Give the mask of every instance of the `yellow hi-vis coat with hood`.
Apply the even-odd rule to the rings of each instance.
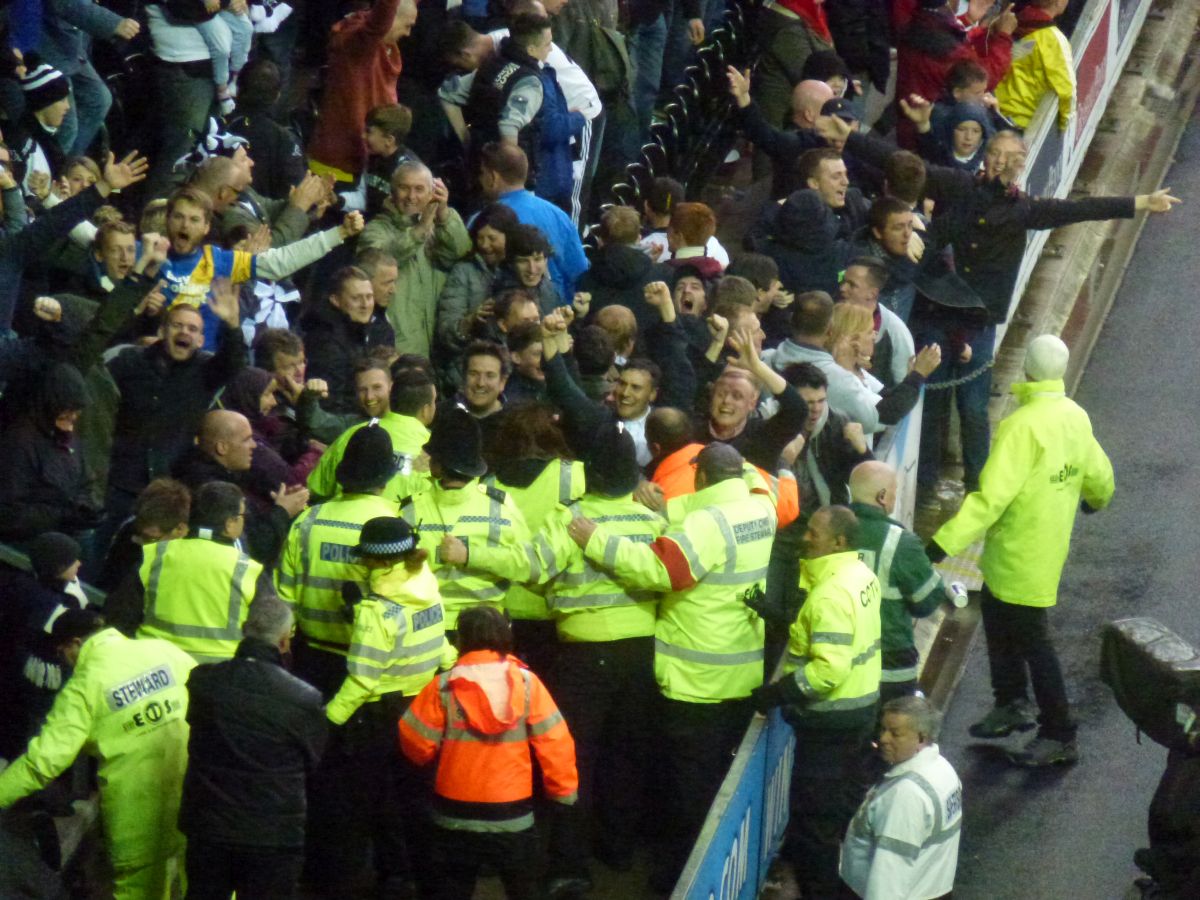
[[[355,606],[352,638],[347,657],[347,677],[327,707],[327,717],[335,724],[344,724],[363,703],[375,702],[389,692],[415,697],[433,678],[439,667],[448,669],[458,656],[445,636],[444,612],[436,578],[426,564],[411,574],[401,561],[390,569],[371,571],[371,593]]]
[[[881,676],[881,586],[873,571],[859,559],[857,551],[851,550],[802,561],[800,586],[809,592],[791,629],[784,668],[785,678],[792,678],[805,699],[796,713],[807,725],[836,728],[859,723],[864,716],[873,720]]]
[[[638,542],[599,525],[583,550],[588,558],[629,588],[664,592],[655,633],[655,675],[661,691],[668,698],[686,702],[711,703],[746,697],[763,682],[764,623],[742,600],[747,591],[763,588],[776,526],[775,508],[768,497],[751,493],[744,480],[727,479],[681,499],[683,518],[650,544]]]
[[[183,850],[183,838],[175,828],[187,762],[188,726],[186,720],[188,674],[196,664],[189,655],[169,642],[153,639],[132,640],[108,627],[84,640],[74,671],[60,691],[43,726],[24,753],[0,774],[0,809],[43,788],[67,769],[82,750],[98,759],[102,827],[109,856],[116,870],[140,867],[172,856]]]
[[[1022,405],[998,425],[988,460],[981,473],[979,490],[968,495],[958,513],[934,535],[934,541],[949,555],[955,555],[986,534],[981,566],[985,582],[994,596],[1007,603],[1040,607],[1054,606],[1062,570],[1068,554],[1071,530],[1081,498],[1094,510],[1108,505],[1115,489],[1112,464],[1094,436],[1089,417],[1081,407],[1065,396],[1063,380],[1015,383],[1011,389]]]

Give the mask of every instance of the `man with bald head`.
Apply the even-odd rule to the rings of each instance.
[[[740,129],[762,155],[770,159],[773,165],[773,197],[782,197],[801,187],[795,169],[795,160],[807,150],[829,146],[825,140],[813,130],[824,104],[833,97],[832,89],[824,82],[810,79],[798,82],[792,89],[790,104],[790,130],[784,130],[780,123],[769,117],[759,103],[751,98],[751,82],[748,71],[744,73],[731,66],[727,70],[730,92],[735,100]]]
[[[305,487],[265,484],[260,474],[252,470],[255,439],[249,422],[243,414],[227,410],[212,410],[203,417],[195,444],[173,465],[172,474],[195,492],[204,485],[216,481],[226,481],[237,485],[246,496],[246,517],[242,542],[249,556],[265,565],[272,563],[277,556],[292,520],[307,505],[308,493]]]
[[[927,558],[920,538],[891,517],[896,505],[897,473],[888,463],[872,460],[858,464],[852,471],[849,482],[851,501],[850,508],[858,517],[858,529],[853,545],[862,561],[874,571],[882,587],[881,625],[882,631],[882,670],[880,688],[881,702],[916,692],[919,656],[913,640],[913,619],[930,616],[949,595],[949,588]]]
[[[427,166],[414,160],[398,166],[391,180],[391,198],[385,202],[383,212],[368,224],[359,240],[358,253],[371,248],[381,250],[397,260],[399,268],[392,301],[385,306],[387,318],[394,331],[397,352],[429,357],[436,323],[437,301],[451,266],[472,250],[471,239],[459,214],[448,205],[449,191],[440,179],[435,179]]]

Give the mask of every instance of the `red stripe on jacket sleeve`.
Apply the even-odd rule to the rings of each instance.
[[[685,555],[679,546],[669,538],[660,537],[650,544],[651,549],[664,565],[668,573],[673,591],[682,591],[698,583],[691,570]]]

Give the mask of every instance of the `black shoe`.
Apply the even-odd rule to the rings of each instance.
[[[1009,759],[1015,764],[1030,768],[1042,768],[1057,765],[1067,765],[1075,763],[1079,757],[1076,740],[1059,741],[1037,735],[1020,750],[1009,753]]]
[[[572,898],[584,897],[590,893],[593,887],[593,882],[589,877],[560,877],[550,880],[546,889],[546,896],[552,900],[565,900]]]
[[[1024,731],[1033,728],[1036,723],[1035,719],[1024,703],[1016,703],[1003,706],[995,706],[983,719],[969,726],[969,733],[972,737],[986,739],[1003,738],[1017,731]]]

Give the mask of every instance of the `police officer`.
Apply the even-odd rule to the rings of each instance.
[[[100,807],[105,844],[114,872],[113,897],[117,900],[158,900],[167,896],[184,842],[176,827],[187,757],[187,677],[196,662],[178,647],[159,639],[129,640],[91,610],[67,610],[55,622],[50,636],[74,672],[57,696],[44,725],[23,754],[0,774],[0,810],[43,788],[65,771],[84,748],[99,761]]]
[[[429,439],[429,427],[435,415],[437,400],[436,386],[427,372],[418,368],[406,368],[391,375],[383,365],[378,378],[390,386],[389,409],[378,418],[346,430],[325,451],[306,482],[317,498],[330,498],[338,492],[337,469],[353,435],[369,424],[376,424],[390,435],[396,464],[395,472],[384,493],[389,499],[398,500],[425,489],[428,479],[421,456],[422,449]],[[359,376],[360,392],[371,389],[364,376]]]
[[[980,476],[979,490],[968,495],[958,513],[935,534],[929,555],[936,561],[959,552],[983,537],[984,548],[980,564],[984,579],[981,605],[995,705],[983,719],[969,728],[973,737],[1001,737],[1033,726],[1026,707],[1030,680],[1039,706],[1038,732],[1025,747],[1009,756],[1017,764],[1034,767],[1074,762],[1078,756],[1073,722],[1059,662],[1051,639],[1047,611],[1056,603],[1059,581],[1068,553],[1072,526],[1082,498],[1084,512],[1093,512],[1108,505],[1115,489],[1112,465],[1094,435],[1086,412],[1066,396],[1063,379],[1069,360],[1069,348],[1054,335],[1041,335],[1030,343],[1025,362],[1026,381],[1011,386],[1021,405],[998,426],[990,454]]]
[[[263,567],[241,551],[239,540],[245,523],[246,501],[239,487],[227,482],[216,481],[203,484],[195,493],[189,523],[189,537],[164,541],[145,547],[138,575],[144,598],[144,616],[135,636],[165,639],[178,646],[198,662],[214,662],[233,658],[241,638],[241,627],[246,618]]]
[[[860,756],[863,743],[875,724],[881,670],[880,637],[881,588],[877,578],[852,549],[858,520],[846,507],[833,506],[820,508],[810,519],[804,538],[800,586],[808,595],[792,628],[782,678],[756,691],[755,704],[761,712],[784,704],[784,716],[796,732],[796,754],[792,784],[792,816],[782,855],[793,865],[805,897],[836,897],[838,892],[838,848],[843,832],[866,788]]]
[[[495,462],[495,470],[483,480],[485,484],[498,488],[508,495],[521,511],[530,534],[537,534],[551,515],[570,504],[584,493],[583,463],[570,459],[565,437],[558,425],[555,407],[541,403],[521,403],[509,408],[489,444],[489,455]],[[547,683],[551,682],[557,644],[554,625],[542,590],[536,586],[514,583],[509,587],[503,602],[511,620],[517,654]]]
[[[332,740],[316,778],[308,841],[308,881],[319,891],[334,897],[356,878],[363,859],[362,848],[373,843],[375,869],[380,886],[399,885],[415,876],[426,891],[433,885],[428,868],[428,830],[423,801],[428,800],[420,773],[397,754],[396,726],[411,701],[435,675],[440,665],[449,668],[456,656],[445,636],[444,613],[436,579],[427,565],[428,552],[418,547],[418,534],[401,518],[387,516],[372,518],[363,525],[353,554],[367,570],[368,594],[356,604],[345,679],[327,707],[327,716],[334,727]]]
[[[665,791],[667,845],[650,883],[658,891],[672,888],[753,712],[749,695],[762,681],[764,628],[762,620],[742,599],[763,589],[776,523],[775,511],[769,497],[751,493],[743,477],[743,457],[728,444],[712,443],[697,455],[696,492],[676,501],[682,517],[651,543],[635,540],[589,518],[576,517],[567,530],[590,561],[612,572],[625,589],[663,592],[655,633],[655,675],[662,695],[660,719],[667,766]]]
[[[882,669],[880,691],[882,701],[917,692],[918,655],[913,638],[913,620],[933,614],[944,600],[950,599],[949,588],[929,561],[920,538],[890,517],[895,507],[897,482],[895,469],[881,461],[866,461],[855,467],[850,476],[851,509],[859,520],[854,546],[863,562],[875,572],[881,586]]]
[[[511,582],[536,581],[538,563],[522,513],[503,490],[479,482],[487,468],[481,454],[481,436],[478,423],[467,411],[454,407],[442,412],[434,422],[430,441],[426,446],[433,481],[430,490],[402,501],[400,514],[411,526],[419,526],[421,547],[435,554],[431,568],[437,578],[446,615],[446,630],[454,631],[460,611],[483,603],[499,608]],[[470,563],[471,550],[481,546],[491,547],[486,570]]]
[[[616,869],[630,867],[638,833],[629,823],[639,821],[654,699],[654,639],[658,592],[626,588],[607,569],[587,558],[567,533],[571,520],[580,515],[605,526],[610,533],[648,544],[663,534],[667,521],[632,499],[640,479],[633,438],[614,421],[602,424],[592,439],[583,464],[588,490],[580,499],[553,512],[535,538],[549,610],[557,630],[559,645],[553,680],[555,696],[575,739],[582,807],[595,813],[598,857]],[[551,858],[551,879],[583,878],[587,847],[574,854],[574,866],[564,858]]]
[[[341,492],[337,498],[311,507],[293,523],[282,554],[276,578],[279,596],[294,609],[299,633],[293,645],[294,672],[331,698],[346,676],[346,658],[352,635],[353,612],[349,606],[367,592],[367,572],[352,552],[363,524],[373,518],[396,515],[396,506],[381,496],[395,470],[393,445],[386,431],[374,424],[357,430],[351,437],[336,472]]]

